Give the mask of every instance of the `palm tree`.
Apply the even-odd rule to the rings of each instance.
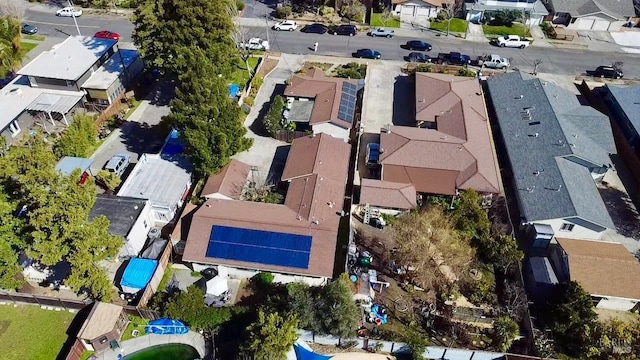
[[[4,77],[4,75],[16,69],[21,64],[22,54],[20,30],[20,22],[10,17],[8,16],[0,18],[0,77]]]

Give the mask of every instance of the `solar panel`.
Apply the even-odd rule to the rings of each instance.
[[[309,261],[312,238],[308,236],[275,232],[222,226],[213,226],[206,254],[207,257],[241,261],[263,264],[307,269]]]
[[[353,121],[357,100],[357,94],[360,84],[359,80],[358,85],[347,82],[343,82],[342,91],[339,109],[338,113],[338,117],[343,120],[352,123]]]

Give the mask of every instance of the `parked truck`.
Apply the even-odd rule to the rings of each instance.
[[[510,65],[509,60],[505,58],[495,54],[487,55],[480,56],[472,62],[472,65],[489,68],[496,69],[507,69]]]
[[[470,56],[462,54],[458,52],[452,52],[448,53],[439,53],[435,63],[441,64],[462,65],[467,65],[471,63]]]

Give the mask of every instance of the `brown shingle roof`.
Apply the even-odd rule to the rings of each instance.
[[[349,157],[351,149],[349,144],[325,134],[321,134],[317,136],[300,138],[293,141],[285,167],[286,178],[283,174],[283,180],[291,180],[284,205],[215,199],[209,200],[194,214],[183,257],[187,261],[226,265],[270,271],[326,277],[332,277],[340,213],[343,203],[348,170]],[[293,268],[206,257],[206,253],[212,228],[216,226],[224,226],[292,234],[312,236],[312,244],[308,269]]]
[[[360,194],[360,203],[387,208],[405,209],[408,210],[417,207],[416,198],[416,189],[411,183],[400,183],[368,179],[362,179]]]
[[[89,315],[78,334],[78,338],[88,340],[93,340],[100,336],[108,333],[113,330],[118,320],[123,308],[120,306],[114,304],[101,302],[95,302]]]
[[[314,103],[310,119],[310,125],[314,125],[328,122],[346,129],[351,128],[351,123],[338,118],[340,101],[342,94],[342,87],[344,82],[348,82],[356,85],[358,80],[352,80],[341,78],[327,77],[321,69],[313,68],[307,71],[306,75],[297,75],[292,78],[290,83],[285,89],[284,96],[300,97],[314,99]]]
[[[244,186],[250,171],[250,166],[242,162],[235,159],[233,159],[216,174],[211,175],[207,180],[202,191],[202,197],[209,198],[216,194],[220,194],[235,200],[239,200]]]
[[[640,278],[640,263],[622,244],[597,241],[555,238],[567,255],[570,279],[579,282],[584,289],[592,295],[609,296],[640,300],[640,288],[637,283]]]
[[[484,102],[478,80],[444,74],[426,73],[416,73],[416,118],[418,122],[428,121],[436,124],[434,129],[418,129],[410,127],[391,127],[389,132],[383,131],[381,135],[381,153],[380,161],[383,166],[382,176],[384,181],[405,182],[411,180],[417,191],[438,194],[454,194],[456,189],[473,189],[480,192],[499,193],[498,170],[492,146]]]

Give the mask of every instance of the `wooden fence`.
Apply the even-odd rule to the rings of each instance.
[[[278,140],[283,141],[290,143],[295,139],[303,137],[310,135],[308,132],[298,131],[291,131],[282,129],[279,133],[274,136],[274,138]]]
[[[100,115],[96,119],[95,123],[98,128],[102,127],[109,118],[114,115],[122,111],[127,105],[125,98],[125,93],[123,93],[113,100],[113,101],[108,107],[101,111]],[[96,112],[100,112],[95,108]]]
[[[165,272],[172,250],[172,246],[173,246],[171,241],[167,241],[167,245],[165,247],[161,256],[158,261],[158,265],[149,283],[146,287],[136,307],[145,307],[150,299],[156,292]]]
[[[88,300],[82,300],[64,299],[55,297],[15,292],[0,292],[0,302],[17,303],[22,303],[36,305],[46,308],[61,308],[67,310],[79,310],[92,303],[94,301]]]

